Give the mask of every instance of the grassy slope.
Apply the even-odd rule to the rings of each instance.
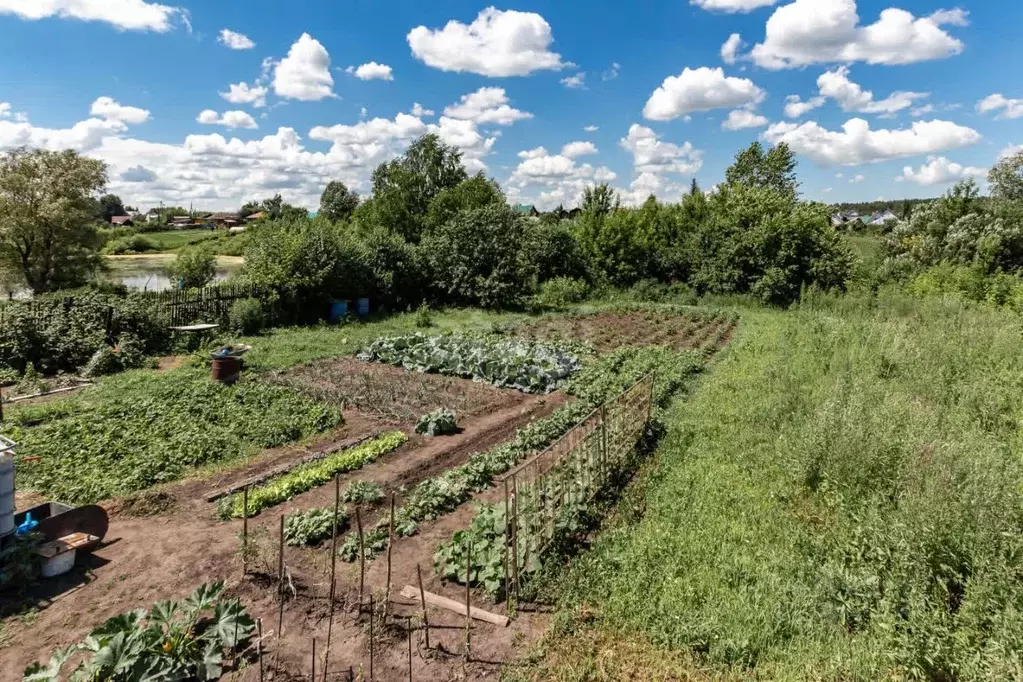
[[[595,625],[555,636],[542,661],[523,677],[560,680],[729,678],[794,680],[827,679],[1020,679],[1023,644],[1023,471],[1017,425],[1021,413],[1019,319],[996,311],[901,299],[868,304],[848,298],[807,304],[794,312],[744,311],[742,335],[689,401],[677,405],[645,492],[645,513],[638,522],[610,527],[567,576],[562,594],[566,613],[594,613]]]
[[[143,235],[146,239],[152,242],[162,251],[172,251],[191,244],[211,239],[217,236],[217,232],[210,230],[172,230],[160,232],[150,232]]]

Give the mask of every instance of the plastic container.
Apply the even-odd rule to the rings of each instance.
[[[74,567],[77,550],[73,549],[44,560],[41,567],[41,573],[42,577],[47,578],[55,577],[66,573]]]
[[[348,315],[348,310],[349,300],[334,300],[331,305],[329,319],[330,322],[335,323],[340,321]]]
[[[0,455],[0,535],[5,535],[15,531],[15,465],[13,457],[6,455]]]
[[[356,304],[356,313],[358,317],[363,318],[368,317],[370,308],[370,303],[369,298],[364,298],[357,299]]]

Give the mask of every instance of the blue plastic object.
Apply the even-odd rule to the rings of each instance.
[[[345,300],[334,300],[331,305],[329,320],[333,323],[339,322],[348,315],[348,305],[349,301]]]
[[[23,523],[16,528],[15,534],[19,536],[26,535],[32,531],[38,524],[38,522],[33,520],[30,512]]]
[[[369,316],[369,311],[370,305],[369,298],[364,298],[357,299],[356,304],[356,313],[359,317],[363,318]]]

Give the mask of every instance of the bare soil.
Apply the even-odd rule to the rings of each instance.
[[[104,544],[92,554],[79,557],[77,568],[67,575],[41,583],[28,600],[0,598],[0,613],[9,614],[0,628],[0,682],[20,679],[21,671],[30,661],[47,658],[51,649],[77,641],[105,619],[135,608],[149,608],[154,601],[183,598],[204,581],[226,580],[230,594],[237,596],[274,636],[267,642],[276,645],[277,611],[274,587],[258,575],[242,576],[240,545],[241,521],[221,522],[215,518],[215,506],[204,498],[234,481],[332,444],[396,425],[350,409],[343,428],[307,448],[272,451],[240,467],[165,486],[146,496],[105,503],[113,518]],[[566,395],[534,396],[482,386],[498,396],[463,421],[461,433],[438,439],[412,435],[406,445],[343,479],[375,480],[396,494],[430,476],[465,462],[471,454],[507,440],[531,419],[547,416],[568,399]],[[318,638],[321,655],[326,641],[330,554],[329,545],[318,548],[285,548],[285,561],[298,593],[285,606],[278,679],[309,675],[312,636]],[[432,572],[432,555],[438,545],[470,520],[474,510],[469,502],[450,515],[421,526],[420,536],[396,541],[392,551],[394,613],[419,613],[417,608],[400,609],[398,592],[404,584],[415,584],[415,566],[421,565],[428,590],[464,598],[464,590],[446,591]],[[368,662],[368,613],[358,620],[356,611],[344,612],[344,604],[358,600],[358,567],[338,561],[338,615],[332,630],[331,679],[345,679],[341,672]],[[496,669],[495,664],[470,663],[468,678],[463,677],[464,620],[453,614],[431,613],[431,643],[458,653],[414,652],[414,679],[487,679]],[[275,559],[279,515],[333,503],[334,489],[328,485],[308,492],[249,521],[251,543],[266,546],[252,563],[252,570],[271,569],[267,552]],[[475,660],[511,661],[530,636],[534,621],[527,615],[506,630],[479,623],[473,633]],[[408,679],[406,631],[375,627],[375,672],[377,680]],[[366,603],[372,590],[378,602],[383,599],[387,572],[383,555],[368,568]],[[242,679],[258,680],[255,665],[243,674]],[[36,612],[24,617],[26,604],[34,600]],[[367,526],[380,511],[367,511]],[[464,381],[466,392],[480,386]]]

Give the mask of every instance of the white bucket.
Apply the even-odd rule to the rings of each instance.
[[[13,457],[6,455],[0,455],[0,535],[5,535],[14,531],[15,495],[15,465]]]
[[[71,550],[43,561],[41,569],[41,573],[42,577],[47,578],[58,576],[68,572],[72,569],[75,563],[76,554],[76,550]]]

